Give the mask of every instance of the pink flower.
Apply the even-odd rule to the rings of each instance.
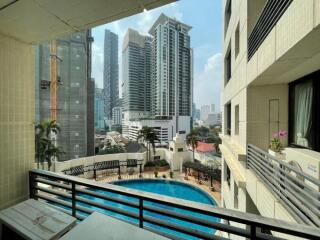
[[[288,132],[284,130],[280,130],[279,132],[273,134],[274,137],[277,138],[282,137],[286,137],[288,134]]]
[[[280,130],[279,132],[279,136],[282,137],[286,137],[288,134],[288,132],[284,130]]]

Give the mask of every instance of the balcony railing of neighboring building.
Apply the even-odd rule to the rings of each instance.
[[[141,227],[173,239],[182,239],[166,233],[165,228],[193,236],[202,239],[227,239],[227,238],[208,233],[189,227],[183,226],[180,220],[213,229],[252,239],[280,239],[280,238],[262,233],[257,228],[267,229],[273,232],[278,232],[309,239],[320,239],[320,229],[309,226],[295,224],[256,215],[188,201],[125,188],[109,184],[93,182],[93,181],[42,170],[31,170],[29,173],[30,193],[30,197],[43,200],[52,204],[60,210],[82,220],[89,214],[93,212],[92,208],[106,210],[117,214],[117,216],[124,216],[136,219],[136,223],[132,222],[131,223]],[[247,228],[240,228],[226,224],[230,221],[247,225]],[[102,201],[93,201],[92,197],[113,202],[120,205],[102,203]],[[208,219],[215,217],[226,220],[223,222],[213,222]],[[159,215],[171,218],[179,221],[160,220]],[[197,213],[208,217],[200,218],[191,213]],[[157,229],[150,227],[150,224],[162,227]],[[116,193],[111,195],[102,194],[101,191],[108,193]],[[130,206],[129,210],[123,207]],[[130,200],[123,198],[128,196]],[[98,193],[94,190],[100,190]]]
[[[247,147],[247,167],[253,170],[259,178],[274,194],[283,205],[295,218],[299,222],[313,226],[320,227],[320,181],[309,175],[304,173],[290,164],[282,160],[279,160],[253,145],[249,144]]]
[[[267,0],[267,1],[248,39],[248,62],[258,49],[267,36],[271,31],[286,10],[293,1],[294,0]]]

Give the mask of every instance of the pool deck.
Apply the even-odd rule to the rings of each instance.
[[[196,178],[192,176],[188,176],[188,180],[185,180],[185,174],[177,171],[175,171],[172,180],[177,180],[182,182],[190,184],[199,188],[203,190],[209,194],[215,201],[217,204],[217,206],[221,206],[221,193],[216,191],[212,191],[209,185],[207,184],[199,184],[197,179]],[[99,182],[104,182],[108,183],[119,180],[118,179],[118,175],[116,174],[113,174],[109,175],[101,176],[96,180]],[[130,175],[128,174],[122,174],[121,177],[122,180],[139,179],[139,173],[135,173]],[[156,179],[171,179],[169,171],[158,172],[158,178]],[[152,172],[143,172],[143,178],[146,179],[155,179],[154,173]],[[165,174],[166,178],[162,178]]]

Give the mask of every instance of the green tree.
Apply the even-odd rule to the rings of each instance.
[[[193,130],[194,131],[192,131],[187,135],[186,140],[187,140],[187,144],[191,145],[193,154],[193,161],[195,160],[194,153],[196,147],[197,147],[199,139],[198,141],[198,132]]]
[[[101,145],[99,150],[98,155],[110,154],[121,153],[125,152],[123,148],[119,145],[112,145],[110,141],[108,139],[106,143]]]
[[[52,163],[52,159],[55,158],[59,159],[64,153],[61,147],[55,145],[52,138],[54,134],[55,135],[59,134],[61,130],[59,124],[54,120],[50,120],[39,123],[35,123],[35,155],[37,163],[37,168],[39,168],[39,165],[42,164],[42,168],[44,168],[44,162],[47,161],[48,163],[48,169],[49,171]]]
[[[147,126],[143,126],[141,130],[139,130],[138,134],[138,138],[136,139],[142,139],[147,142],[147,161],[150,161],[150,146],[152,146],[153,152],[155,155],[155,142],[159,141],[159,140],[156,133],[153,128]]]

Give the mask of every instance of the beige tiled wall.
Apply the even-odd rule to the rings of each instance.
[[[31,45],[20,42],[0,34],[0,209],[4,208],[21,200],[28,196],[28,170],[33,167],[34,157],[34,134],[33,130],[34,110],[34,62],[33,49]]]

